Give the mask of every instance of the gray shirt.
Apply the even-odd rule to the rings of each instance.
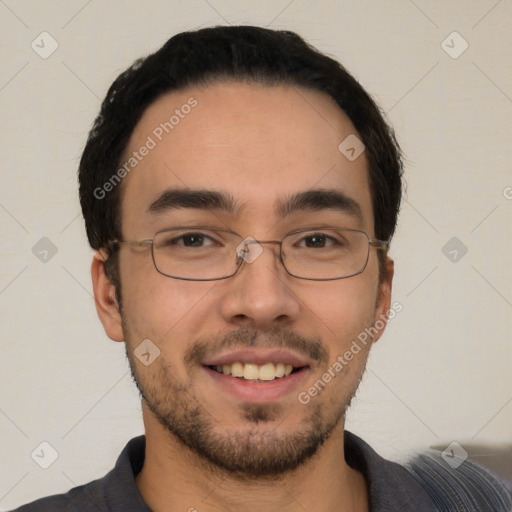
[[[501,484],[485,470],[469,463],[465,466],[473,482],[477,481],[477,506],[466,495],[469,491],[466,484],[458,478],[455,488],[449,488],[450,495],[460,493],[456,500],[457,508],[452,508],[452,501],[443,496],[443,484],[433,485],[430,480],[424,481],[423,476],[449,470],[441,467],[435,470],[437,462],[418,460],[413,470],[382,458],[365,442],[349,432],[345,432],[345,456],[348,464],[363,474],[368,485],[370,512],[398,512],[402,511],[421,512],[447,511],[510,512],[510,502],[505,487],[497,489]],[[135,483],[135,477],[143,467],[145,455],[145,436],[140,436],[130,440],[120,455],[114,468],[105,477],[72,489],[68,493],[44,498],[18,508],[16,512],[151,512],[139,493]],[[444,474],[441,480],[447,480]]]

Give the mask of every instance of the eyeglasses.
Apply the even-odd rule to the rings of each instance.
[[[163,275],[176,279],[195,281],[208,281],[225,279],[235,275],[244,262],[251,263],[256,260],[263,251],[263,244],[274,244],[279,246],[279,260],[289,275],[301,279],[323,281],[348,278],[360,274],[365,270],[369,257],[370,246],[385,251],[389,250],[389,241],[371,240],[364,231],[342,228],[315,228],[298,230],[287,234],[280,240],[261,241],[248,237],[244,239],[236,233],[226,229],[194,226],[190,227],[183,226],[163,230],[156,233],[153,238],[135,241],[114,240],[110,243],[136,247],[151,246],[152,257],[156,270]]]

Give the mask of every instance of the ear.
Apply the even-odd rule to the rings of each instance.
[[[378,294],[375,311],[374,326],[377,330],[377,332],[373,338],[373,342],[376,342],[382,335],[385,329],[387,322],[390,317],[392,282],[394,274],[394,262],[391,258],[387,257],[386,258],[385,266],[386,264],[387,275],[383,278],[379,284]]]
[[[105,266],[106,255],[97,250],[94,255],[91,267],[91,272],[94,296],[97,313],[108,337],[115,341],[124,341],[124,335],[122,325],[120,310],[115,295],[115,288],[106,275]]]

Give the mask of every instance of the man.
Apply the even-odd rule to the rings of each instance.
[[[371,345],[379,339],[394,308],[391,299],[393,264],[387,253],[400,206],[402,165],[399,146],[372,99],[339,63],[311,48],[296,34],[253,27],[217,27],[176,35],[154,54],[137,62],[113,83],[89,137],[79,168],[81,202],[90,244],[95,249],[92,276],[97,311],[109,338],[125,344],[133,376],[141,394],[145,435],[130,441],[108,476],[59,496],[42,499],[19,509],[24,512],[50,510],[81,511],[290,511],[509,510],[510,494],[496,478],[466,461],[458,474],[426,457],[408,469],[380,458],[366,443],[344,429],[345,413],[361,379]]]

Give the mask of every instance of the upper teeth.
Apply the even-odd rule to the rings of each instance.
[[[290,375],[293,369],[292,365],[280,363],[274,364],[270,362],[260,366],[256,364],[249,363],[245,364],[237,362],[230,364],[216,366],[217,371],[226,375],[231,375],[234,377],[241,377],[250,380],[274,380],[276,377],[279,378]]]

